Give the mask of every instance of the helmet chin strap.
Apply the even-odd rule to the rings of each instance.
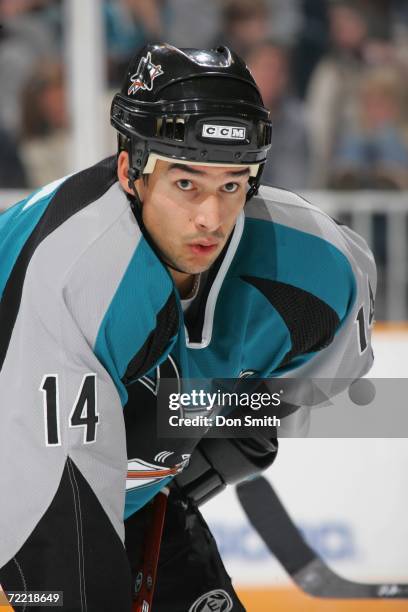
[[[259,166],[258,172],[256,176],[257,177],[251,177],[249,180],[250,187],[246,195],[246,203],[253,197],[257,195],[260,185],[261,177],[264,169],[265,163],[261,163]]]
[[[130,201],[132,212],[133,212],[143,234],[143,235],[157,256],[164,265],[180,273],[188,275],[192,274],[173,265],[164,258],[148,231],[143,221],[142,212],[142,202],[135,186],[135,182],[140,176],[140,172],[134,168],[128,168],[128,187],[132,190],[134,199]]]

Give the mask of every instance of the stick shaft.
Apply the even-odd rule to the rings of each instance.
[[[168,489],[165,488],[157,494],[153,502],[151,523],[146,538],[144,547],[143,564],[141,571],[141,585],[133,604],[133,612],[151,612],[157,573],[157,569],[167,504],[168,493]]]
[[[375,584],[354,582],[336,574],[305,541],[303,537],[287,512],[271,484],[261,476],[237,485],[237,494],[240,502],[251,524],[258,533],[268,548],[277,558],[294,581],[302,590],[310,595],[323,598],[353,599],[365,598],[374,599],[408,599],[408,584]]]

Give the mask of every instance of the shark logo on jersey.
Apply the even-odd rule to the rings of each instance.
[[[258,374],[259,374],[259,372],[255,370],[243,370],[239,373],[238,378],[247,378],[252,377]]]
[[[225,590],[219,589],[206,593],[193,603],[188,612],[229,612],[233,607],[233,603],[229,594]]]
[[[143,488],[152,484],[173,476],[181,472],[187,465],[190,458],[190,454],[182,454],[182,461],[176,464],[172,467],[166,467],[148,462],[141,459],[135,458],[128,461],[128,467],[126,483],[126,492],[138,488]]]
[[[150,376],[146,375],[140,378],[137,382],[142,384],[150,390],[153,395],[157,396],[159,390],[161,377],[166,378],[174,378],[177,386],[177,393],[181,392],[180,372],[178,366],[170,354],[167,358],[161,365],[156,367],[155,370],[154,376]]]
[[[164,74],[161,68],[161,65],[155,65],[151,59],[151,52],[148,52],[146,57],[142,57],[139,63],[136,73],[130,77],[131,83],[128,90],[128,96],[136,93],[140,90],[152,91],[154,80],[159,76]]]
[[[161,451],[154,457],[154,461],[156,461],[159,463],[164,463],[173,453],[174,455],[174,451]]]

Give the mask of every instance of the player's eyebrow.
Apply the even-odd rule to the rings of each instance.
[[[203,175],[207,174],[205,171],[199,170],[195,167],[184,164],[175,163],[170,165],[168,172],[175,169],[183,171],[192,174],[199,175]],[[250,169],[249,167],[238,170],[231,170],[224,173],[229,176],[236,177],[244,176],[250,174]]]
[[[240,170],[232,170],[227,172],[226,174],[232,176],[238,177],[248,175],[250,174],[250,169],[248,168],[244,168]]]
[[[204,175],[206,173],[193,167],[188,165],[173,163],[175,164],[171,164],[168,170],[168,172],[175,169],[183,171],[188,173],[200,175]]]

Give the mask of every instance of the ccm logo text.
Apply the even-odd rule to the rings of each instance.
[[[222,139],[237,140],[245,140],[246,136],[246,128],[244,127],[203,124],[202,137]]]

